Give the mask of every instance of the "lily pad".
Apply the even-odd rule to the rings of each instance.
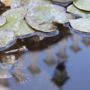
[[[1,30],[0,33],[0,51],[5,49],[13,45],[13,41],[14,42],[16,38],[14,32],[7,30]]]
[[[90,0],[82,0],[84,1],[80,0],[73,0],[73,4],[78,8],[82,10],[89,11],[90,11]]]
[[[85,19],[87,18],[79,18],[81,19],[70,20],[70,24],[73,29],[81,32],[90,33],[90,18]]]
[[[67,13],[65,12],[65,8],[64,8],[61,6],[54,5],[50,4],[45,4],[41,5],[43,4],[40,4],[36,5],[30,8],[29,6],[28,11],[28,12],[25,18],[26,18],[27,23],[33,28],[39,31],[45,32],[49,32],[54,31],[56,27],[54,29],[54,25],[51,23],[56,22],[57,22],[62,24],[67,22],[68,21],[67,17]]]
[[[27,12],[27,7],[19,7],[21,8],[12,9],[8,10],[1,15],[5,16],[7,19],[7,21],[18,20],[20,20],[24,19],[25,16]]]
[[[16,36],[22,36],[30,34],[33,34],[34,32],[34,30],[27,25],[25,21],[26,20],[21,20],[23,21],[16,22],[11,29],[12,30],[14,31]]]
[[[17,8],[23,6],[28,6],[30,3],[30,6],[33,2],[35,4],[38,3],[51,3],[51,1],[47,0],[13,0],[11,4],[11,8]]]
[[[77,15],[84,18],[90,17],[90,12],[84,11],[77,8],[72,4],[73,5],[68,6],[67,8],[67,12]]]
[[[6,17],[2,16],[0,16],[0,26],[3,26],[6,22]]]
[[[38,4],[36,3],[46,4],[44,3],[48,4],[51,3],[51,0],[30,0],[30,3],[28,4],[34,4],[32,3]]]
[[[43,3],[41,2],[46,3],[50,3],[52,1],[50,0],[30,0],[30,2],[38,2]]]
[[[67,13],[63,12],[61,13],[59,12],[58,14],[54,13],[56,14],[54,19],[53,22],[60,23],[60,24],[64,24],[70,21],[68,20],[70,19],[74,19],[75,18],[74,15]],[[59,13],[60,13],[60,14],[59,15]]]
[[[33,34],[34,32],[34,30],[29,27],[26,23],[25,20],[22,20],[18,21],[13,21],[9,22],[3,26],[1,28],[0,26],[0,30],[8,29],[9,31],[13,31],[14,32],[16,36],[22,36],[30,34]]]
[[[10,6],[12,8],[18,8],[19,7],[28,5],[31,1],[32,0],[13,0]]]

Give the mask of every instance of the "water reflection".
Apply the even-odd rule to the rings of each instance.
[[[0,90],[12,90],[7,87],[0,85]]]
[[[10,72],[13,67],[13,66],[15,63],[15,57],[12,55],[0,55],[0,78],[10,78],[11,77],[11,73]]]
[[[72,50],[76,53],[80,51],[81,49],[79,45],[81,39],[80,35],[76,34],[73,34],[71,37],[72,42],[71,49]]]
[[[63,83],[64,85],[64,82],[67,78],[67,73],[65,67],[62,71],[59,67],[64,67],[64,65],[65,64],[61,64],[57,66],[57,67],[56,66],[58,63],[57,59],[61,59],[59,60],[66,58],[67,54],[66,56],[65,50],[66,52],[67,41],[66,39],[62,39],[68,37],[70,34],[68,28],[63,27],[63,25],[61,25],[58,27],[60,30],[60,34],[58,36],[50,38],[45,38],[45,39],[40,41],[36,41],[32,38],[28,38],[22,41],[19,41],[12,47],[0,54],[1,64],[2,67],[4,67],[3,72],[1,73],[1,78],[5,78],[3,73],[8,76],[6,79],[9,78],[10,81],[11,79],[10,85],[13,89],[14,90],[18,90],[19,86],[18,87],[16,83],[22,83],[24,82],[26,86],[27,75],[29,78],[30,76],[31,83],[28,82],[29,85],[30,83],[30,87],[28,87],[21,85],[22,89],[23,90],[27,89],[28,90],[37,90],[38,87],[38,90],[44,90],[42,89],[49,90],[56,90],[60,89],[51,81],[52,76],[53,78],[54,83],[56,78],[57,79],[58,77],[58,83]],[[58,58],[54,51],[53,47],[55,44],[56,46],[58,42],[59,50],[59,54]],[[45,69],[46,68],[50,68],[46,66],[46,67],[44,66],[45,64],[49,66],[51,66],[56,67],[56,68],[51,68],[49,74]],[[55,69],[55,73],[54,76],[51,74],[50,73],[54,69]],[[46,53],[46,57],[42,60],[43,56],[45,56]],[[39,53],[43,51],[42,55]],[[27,58],[25,56],[26,54]],[[41,82],[44,81],[44,83]],[[9,86],[6,87],[9,88]],[[62,81],[61,79],[62,76]],[[41,64],[42,62],[42,66]],[[2,81],[1,83],[3,83]],[[7,74],[8,73],[10,74]],[[15,89],[16,88],[18,89]]]
[[[57,86],[62,87],[66,82],[69,78],[68,74],[66,70],[65,64],[63,63],[61,63],[57,65],[55,71],[54,75],[52,79],[52,80]]]
[[[83,40],[82,41],[85,46],[90,46],[90,37],[83,37]]]
[[[26,79],[21,70],[17,69],[12,73],[12,75],[16,81],[20,83],[24,83],[26,80]]]
[[[5,53],[0,54],[0,78],[11,78],[12,76],[12,74],[13,70],[17,68],[20,67],[21,61],[19,59],[20,58],[21,58],[23,51],[19,51],[23,48],[21,46],[21,49],[16,50],[12,50],[4,52]],[[16,63],[19,63],[19,61],[20,61],[19,67],[18,64]]]
[[[67,60],[71,58],[72,54],[70,51],[70,49],[71,49],[75,52],[81,51],[80,50],[81,46],[80,45],[81,40],[82,40],[84,44],[84,40],[87,42],[89,42],[89,38],[83,38],[83,41],[81,38],[78,34],[73,34],[72,36],[69,32],[68,28],[63,27],[63,25],[60,25],[59,29],[61,30],[59,35],[55,37],[51,38],[47,38],[41,41],[39,41],[37,42],[32,39],[28,38],[26,41],[26,38],[23,44],[19,44],[6,51],[2,53],[0,53],[0,78],[1,76],[0,82],[1,88],[6,88],[6,90],[10,90],[12,87],[12,90],[20,90],[18,89],[27,90],[63,90],[61,89],[65,90],[64,88],[67,84],[71,79],[72,81],[71,75],[69,75],[68,70],[66,66]],[[70,39],[71,43],[68,43],[68,38]],[[71,48],[69,48],[68,45],[69,44],[71,45]],[[8,83],[8,79],[12,81]],[[28,76],[30,81],[27,81]],[[52,66],[53,67],[48,67],[48,66]],[[7,75],[7,77],[5,76],[3,75]],[[58,51],[57,52],[57,53],[54,52]],[[11,83],[10,84],[10,85],[7,84]],[[72,60],[73,62],[73,57]],[[71,66],[73,67],[72,64]],[[65,82],[68,81],[67,83]],[[55,50],[54,48],[55,46]],[[72,72],[74,72],[73,70]],[[43,80],[43,84],[42,82]],[[70,76],[70,79],[69,78]],[[5,86],[2,86],[3,85]]]
[[[47,55],[46,54],[46,58],[44,62],[49,66],[52,66],[56,64],[56,58],[54,54],[56,54],[52,51],[54,50],[50,47],[48,47],[45,51]]]
[[[5,79],[1,78],[0,81],[0,85],[7,87],[9,87],[8,79]]]
[[[58,35],[54,37],[49,38],[51,37],[48,38],[44,38],[44,40],[39,41],[38,42],[37,37],[28,38],[24,39],[24,42],[25,46],[29,49],[27,50],[34,51],[39,51],[44,50],[53,45],[62,40],[62,39],[71,35],[68,27],[64,27],[63,25],[59,24],[60,25],[56,24],[58,26],[58,30],[60,30],[60,31],[59,35]]]
[[[66,39],[62,39],[58,44],[59,48],[59,52],[57,54],[58,57],[61,61],[62,62],[66,60],[67,60],[68,56],[67,55],[67,51],[66,53],[67,49],[67,39],[65,38]]]
[[[28,68],[31,73],[34,74],[39,74],[40,73],[40,69],[37,64],[38,63],[39,53],[37,52],[33,52],[35,53],[31,52],[30,55],[30,64]]]

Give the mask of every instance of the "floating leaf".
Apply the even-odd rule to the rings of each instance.
[[[73,0],[73,4],[78,8],[82,10],[89,11],[90,11],[90,0],[82,0],[84,1],[80,0]]]
[[[56,29],[53,28],[53,24],[51,23],[56,22],[57,22],[62,24],[68,22],[67,13],[65,12],[65,8],[64,8],[61,6],[54,5],[50,4],[42,4],[44,5],[40,4],[36,4],[38,5],[34,5],[33,7],[29,7],[28,10],[28,12],[25,18],[26,18],[27,23],[32,27],[37,30],[45,32],[50,32]]]
[[[67,8],[67,12],[80,16],[84,18],[90,17],[90,12],[84,11],[77,8],[72,4],[73,5],[68,6]]]
[[[15,20],[20,20],[24,19],[25,16],[27,12],[27,8],[25,7],[19,7],[21,8],[12,9],[8,10],[2,14],[2,15],[6,17],[8,21]]]
[[[81,19],[70,20],[70,24],[73,29],[83,32],[90,33],[90,18],[85,19],[87,18],[79,18]]]
[[[33,29],[32,29],[28,26],[24,20],[18,21],[11,20],[13,21],[9,22],[0,28],[0,30],[8,29],[9,30],[14,32],[16,36],[21,36],[34,33]]]
[[[15,41],[15,36],[14,32],[7,30],[1,30],[0,33],[0,48],[5,47],[10,44],[14,39]]]

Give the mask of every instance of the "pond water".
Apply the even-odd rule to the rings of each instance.
[[[90,84],[89,86],[90,80],[90,69],[89,71],[90,65],[90,54],[89,56],[90,50],[90,38],[88,37],[83,37],[77,33],[70,34],[69,31],[69,29],[65,28],[61,28],[60,35],[57,36],[52,38],[48,38],[40,42],[35,42],[31,41],[31,43],[29,39],[25,42],[25,45],[23,45],[18,48],[17,47],[6,51],[6,53],[1,53],[0,57],[2,62],[1,61],[1,65],[0,86],[1,90],[10,90],[33,90],[83,90],[87,89],[88,90],[90,89]],[[6,73],[7,77],[3,79],[3,78]],[[4,68],[4,63],[5,65],[6,68]],[[4,61],[7,60],[9,61]]]
[[[0,90],[86,90],[90,90],[90,69],[89,71],[90,65],[90,37],[88,36],[82,36],[81,34],[72,32],[67,28],[66,28],[61,25],[60,24],[59,30],[60,28],[60,33],[58,36],[51,38],[46,38],[42,41],[35,41],[32,39],[28,38],[24,40],[24,43],[17,44],[16,46],[11,48],[3,53],[0,53],[0,61],[1,59],[0,66]]]

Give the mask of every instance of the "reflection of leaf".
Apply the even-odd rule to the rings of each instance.
[[[16,81],[22,83],[23,83],[27,80],[26,79],[21,70],[17,70],[12,74]]]

